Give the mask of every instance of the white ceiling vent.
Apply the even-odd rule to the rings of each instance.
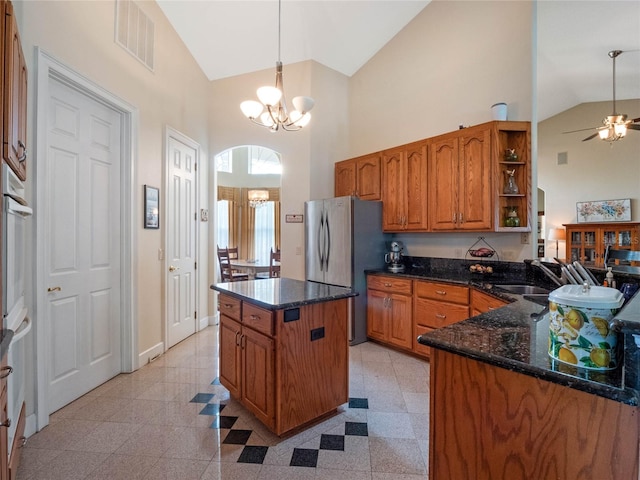
[[[115,34],[116,42],[153,71],[154,65],[154,24],[151,20],[134,1],[128,0],[116,0],[116,21]]]

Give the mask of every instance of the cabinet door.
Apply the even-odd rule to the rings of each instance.
[[[268,426],[273,429],[275,425],[275,377],[274,340],[248,328],[243,328],[241,341],[242,355],[242,394],[243,404],[256,415],[258,419]]]
[[[397,231],[404,230],[406,207],[405,201],[406,197],[406,166],[403,148],[385,152],[382,165],[382,175],[383,183],[382,188],[383,210],[383,230],[388,231]]]
[[[241,324],[224,315],[220,315],[220,322],[219,332],[220,340],[220,381],[230,392],[232,396],[239,399],[241,395],[240,340],[241,330]]]
[[[413,344],[412,337],[413,332],[412,323],[413,318],[412,313],[412,304],[411,297],[402,295],[392,294],[387,304],[390,311],[389,326],[389,336],[388,341],[392,344],[406,348],[411,349]]]
[[[376,290],[369,289],[367,292],[367,335],[372,338],[377,340],[386,341],[388,336],[387,329],[387,318],[388,314],[387,310],[388,296],[386,293]]]
[[[356,162],[351,160],[335,163],[334,176],[334,193],[336,197],[355,195],[356,191]]]
[[[454,230],[457,226],[458,204],[458,142],[456,138],[450,138],[434,142],[430,146],[428,208],[430,220],[429,222],[432,230]]]
[[[3,157],[21,180],[26,180],[26,160],[27,156],[26,143],[27,85],[27,70],[14,13],[11,2],[6,2],[5,19],[5,73],[3,125],[4,134]]]
[[[490,142],[491,131],[487,129],[471,135],[462,135],[459,144],[459,179],[458,183],[459,197],[458,223],[457,228],[468,230],[483,230],[490,229],[492,225],[492,219],[494,211],[492,203]]]
[[[603,262],[603,257],[604,250],[600,244],[599,240],[602,241],[601,237],[601,233],[599,229],[595,227],[583,227],[574,229],[567,228],[567,248],[568,260],[573,261],[579,261],[585,265],[590,267],[601,266]]]
[[[381,196],[381,157],[379,153],[361,158],[356,161],[356,193],[359,198],[365,200],[380,200]]]
[[[405,228],[408,230],[425,230],[428,228],[427,181],[427,147],[426,142],[410,146],[405,152],[407,169],[406,186],[406,197]]]

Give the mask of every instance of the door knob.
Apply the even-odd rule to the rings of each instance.
[[[172,265],[172,266],[169,267],[169,271],[171,272],[181,269],[178,267],[176,267]]]
[[[59,291],[61,291],[61,287],[57,286],[55,287],[49,287],[47,290],[48,293]]]

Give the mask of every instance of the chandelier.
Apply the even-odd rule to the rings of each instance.
[[[249,190],[247,195],[248,195],[249,206],[253,208],[257,208],[265,204],[269,199],[269,192],[266,190]]]
[[[295,131],[299,130],[308,124],[311,118],[309,111],[313,108],[315,102],[311,97],[299,96],[293,98],[292,102],[295,109],[289,113],[287,108],[284,94],[282,64],[280,60],[281,40],[281,0],[278,0],[278,60],[276,64],[276,76],[275,87],[267,86],[258,88],[257,95],[260,101],[248,100],[241,103],[240,107],[244,115],[250,120],[258,125],[268,128],[274,133],[281,128],[287,131]]]

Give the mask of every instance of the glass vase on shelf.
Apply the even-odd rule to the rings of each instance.
[[[509,194],[519,194],[519,189],[515,181],[515,174],[516,170],[515,168],[511,170],[504,170],[507,175],[507,179],[502,193]]]
[[[505,218],[505,227],[520,227],[520,219],[518,215],[518,211],[516,206],[509,206],[505,208],[507,212]]]
[[[518,156],[514,149],[506,149],[504,159],[508,162],[514,162],[518,161]]]

